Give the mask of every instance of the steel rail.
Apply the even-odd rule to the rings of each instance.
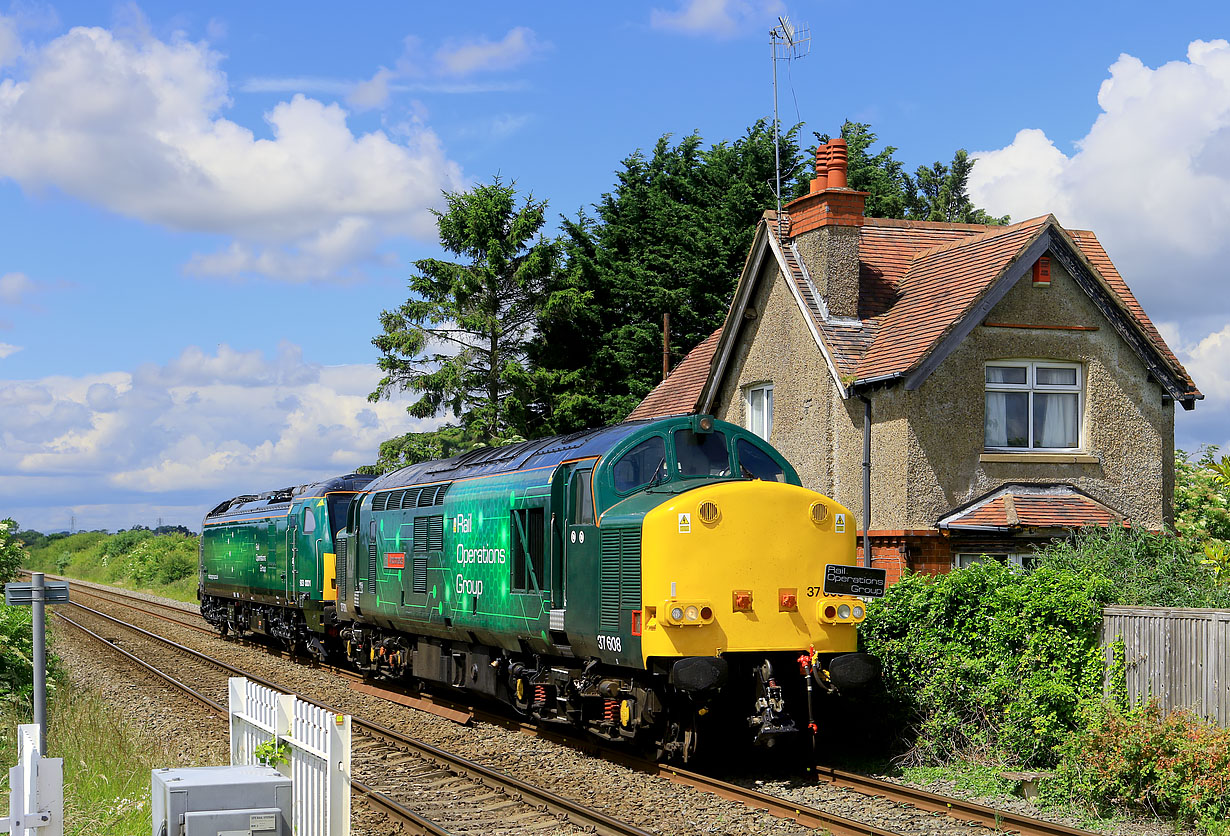
[[[940,812],[957,819],[993,828],[1017,832],[1025,836],[1094,836],[1093,832],[993,808],[970,801],[941,795],[928,791],[829,767],[819,766],[815,768],[818,779],[867,795],[884,797],[896,803],[906,803],[927,811]]]
[[[106,646],[131,662],[187,695],[221,717],[228,717],[227,707],[172,676],[151,665],[112,641],[58,611],[53,612],[59,619]],[[369,799],[386,813],[398,819],[418,832],[430,836],[453,836],[447,831],[436,827],[394,800],[358,781],[351,780],[352,790]]]
[[[618,820],[546,790],[375,723],[354,717],[353,724],[373,735],[413,750],[415,754],[432,761],[449,771],[505,793],[532,806],[539,806],[579,827],[590,829],[601,836],[652,836],[649,832]],[[249,674],[234,666],[168,639],[76,602],[69,604],[122,627],[174,648],[190,656],[283,693],[287,693],[286,689],[265,678]],[[91,635],[181,690],[192,691],[189,687],[144,662],[106,638],[87,630]],[[449,834],[445,830],[408,810],[412,816],[406,820],[416,828],[426,824],[433,828],[425,831],[433,834]],[[227,710],[214,701],[193,691],[193,696],[226,715]],[[343,713],[338,709],[299,695],[300,700],[334,713]],[[57,612],[60,618],[81,629],[86,629]],[[378,793],[370,796],[383,804],[385,800]],[[405,818],[399,810],[395,815]]]

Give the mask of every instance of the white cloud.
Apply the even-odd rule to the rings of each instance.
[[[1230,408],[1230,369],[1216,354],[1230,348],[1225,323],[1230,322],[1230,293],[1226,292],[1225,265],[1230,259],[1230,43],[1224,40],[1191,42],[1185,57],[1152,69],[1131,55],[1119,55],[1097,91],[1098,114],[1070,153],[1038,129],[1024,128],[1005,148],[978,152],[968,187],[973,201],[993,214],[1009,213],[1017,220],[1053,212],[1066,227],[1093,229],[1151,317],[1165,324],[1166,339],[1178,352],[1207,399],[1176,422],[1181,447],[1197,440],[1224,442],[1226,413]],[[1183,337],[1195,344],[1184,353]]]
[[[51,377],[35,381],[0,381],[0,505],[26,525],[45,528],[67,526],[64,508],[87,508],[104,498],[111,517],[79,525],[115,528],[132,524],[122,511],[128,507],[138,522],[143,508],[179,508],[178,513],[159,512],[168,522],[196,528],[206,509],[227,497],[337,475],[376,459],[379,442],[412,429],[431,429],[438,422],[410,419],[403,399],[370,403],[365,399],[382,375],[374,365],[321,366],[305,362],[297,345],[283,344],[273,356],[221,347],[213,354],[191,346],[168,364],[84,377]]]
[[[1226,404],[1230,402],[1230,323],[1217,332],[1209,334],[1193,346],[1186,348],[1183,352],[1185,365],[1206,396]]]
[[[1172,319],[1181,308],[1207,298],[1215,280],[1220,291],[1221,270],[1209,271],[1230,249],[1230,42],[1192,41],[1185,61],[1174,61],[1152,70],[1130,55],[1120,55],[1096,94],[1101,112],[1069,157],[1038,129],[1023,130],[1003,149],[975,153],[977,161],[969,182],[973,201],[994,214],[1007,212],[1020,219],[1053,211],[1065,225],[1095,229],[1131,285],[1147,291],[1153,283],[1166,289],[1161,318]],[[1217,293],[1230,313],[1230,294]]]
[[[785,9],[778,0],[686,0],[675,12],[655,8],[651,12],[650,22],[653,28],[677,31],[695,35],[712,35],[724,38],[756,31],[755,25],[771,21]]]
[[[392,71],[384,67],[380,67],[371,79],[356,84],[347,94],[347,101],[351,106],[360,111],[383,107],[388,103],[390,95],[390,81],[396,76]]]
[[[440,71],[446,75],[465,76],[477,73],[511,69],[524,63],[547,48],[547,44],[539,40],[532,29],[520,25],[510,30],[501,40],[493,42],[483,37],[463,42],[448,42],[437,50],[434,57]]]
[[[22,347],[7,343],[0,342],[0,360],[5,359],[18,351],[22,350]]]
[[[35,290],[36,284],[27,275],[17,272],[11,272],[0,276],[0,302],[15,306],[23,304],[26,296]]]
[[[100,28],[76,28],[25,55],[26,76],[0,79],[0,174],[33,191],[52,188],[120,214],[177,229],[225,234],[251,255],[241,265],[284,279],[329,279],[341,268],[336,260],[318,260],[314,249],[331,246],[327,239],[341,235],[358,240],[349,230],[359,225],[369,229],[361,248],[344,250],[350,261],[374,258],[382,243],[395,235],[434,238],[434,221],[429,212],[442,190],[460,187],[461,173],[430,129],[417,123],[402,142],[379,131],[356,136],[347,126],[347,114],[340,106],[297,95],[274,106],[264,117],[272,138],[258,138],[252,130],[220,115],[229,105],[229,90],[220,55],[204,44],[177,38],[164,42],[133,27],[123,35]],[[227,250],[199,256],[217,271]],[[320,264],[316,270],[304,269],[303,254]]]

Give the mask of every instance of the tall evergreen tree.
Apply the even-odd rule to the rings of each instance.
[[[907,190],[910,196],[909,216],[923,220],[981,224],[1007,224],[1010,216],[994,217],[980,208],[974,206],[967,193],[969,174],[975,163],[964,149],[957,149],[950,165],[944,165],[937,161],[930,166],[919,166],[913,179],[907,178]]]
[[[734,143],[719,143],[707,149],[695,132],[674,144],[669,135],[659,139],[650,155],[638,150],[624,160],[615,187],[588,212],[564,221],[566,266],[539,322],[539,333],[529,348],[534,372],[524,378],[526,402],[551,403],[534,416],[541,431],[561,432],[621,420],[660,380],[663,313],[670,313],[672,358],[678,359],[721,325],[761,214],[775,205],[773,128],[762,119]],[[795,128],[782,137],[783,193],[788,195],[801,166]]]
[[[505,184],[497,176],[492,183],[478,186],[469,192],[445,193],[447,211],[435,212],[441,241],[446,250],[465,259],[461,263],[428,258],[414,262],[419,274],[410,279],[411,298],[398,308],[381,312],[382,333],[371,341],[382,352],[377,364],[385,374],[369,398],[374,401],[401,389],[420,393],[420,398],[407,409],[412,415],[425,418],[447,413],[460,420],[467,436],[489,444],[516,433],[505,404],[524,368],[527,345],[557,263],[558,243],[540,238],[547,203],[528,196],[518,205],[514,183]]]

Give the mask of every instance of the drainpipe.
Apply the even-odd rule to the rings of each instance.
[[[864,513],[863,528],[863,567],[871,567],[871,555],[869,541],[869,533],[871,517],[871,423],[872,409],[870,399],[864,395],[859,395],[864,405],[863,450],[863,507]]]

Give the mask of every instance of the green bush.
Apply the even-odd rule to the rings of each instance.
[[[1176,474],[1174,500],[1175,528],[1185,538],[1198,542],[1209,540],[1230,541],[1230,482],[1225,472],[1227,459],[1216,460],[1217,446],[1201,447],[1195,462],[1182,450],[1176,451]]]
[[[0,603],[0,693],[3,700],[22,705],[30,700],[32,691],[32,623],[30,607],[10,607]]]
[[[1111,581],[1114,590],[1111,603],[1119,605],[1230,608],[1230,585],[1222,580],[1208,563],[1202,547],[1189,538],[1120,527],[1083,529],[1070,539],[1056,541],[1036,554],[1037,565],[1058,571],[1098,577]]]
[[[913,764],[943,763],[958,756],[1028,765],[1053,764],[1059,744],[1079,726],[1081,704],[1101,694],[1104,665],[1098,638],[1102,608],[1112,596],[1112,583],[1107,579],[1044,567],[1030,574],[992,561],[941,576],[908,575],[891,587],[885,597],[871,605],[859,632],[865,650],[880,659],[891,710],[913,745],[903,760]]]
[[[124,557],[123,570],[125,575],[139,585],[168,584],[196,574],[198,562],[197,538],[180,535],[168,535],[141,539]]]
[[[0,585],[6,583],[14,578],[26,556],[25,551],[15,536],[18,530],[18,525],[12,518],[0,520]]]
[[[1188,712],[1164,712],[1155,701],[1127,711],[1104,702],[1091,709],[1087,727],[1070,737],[1059,749],[1061,757],[1055,778],[1044,785],[1045,800],[1056,805],[1091,804],[1098,813],[1135,812],[1174,818],[1187,825],[1199,825],[1205,832],[1226,833],[1225,823],[1230,817],[1230,730],[1221,729]]]

